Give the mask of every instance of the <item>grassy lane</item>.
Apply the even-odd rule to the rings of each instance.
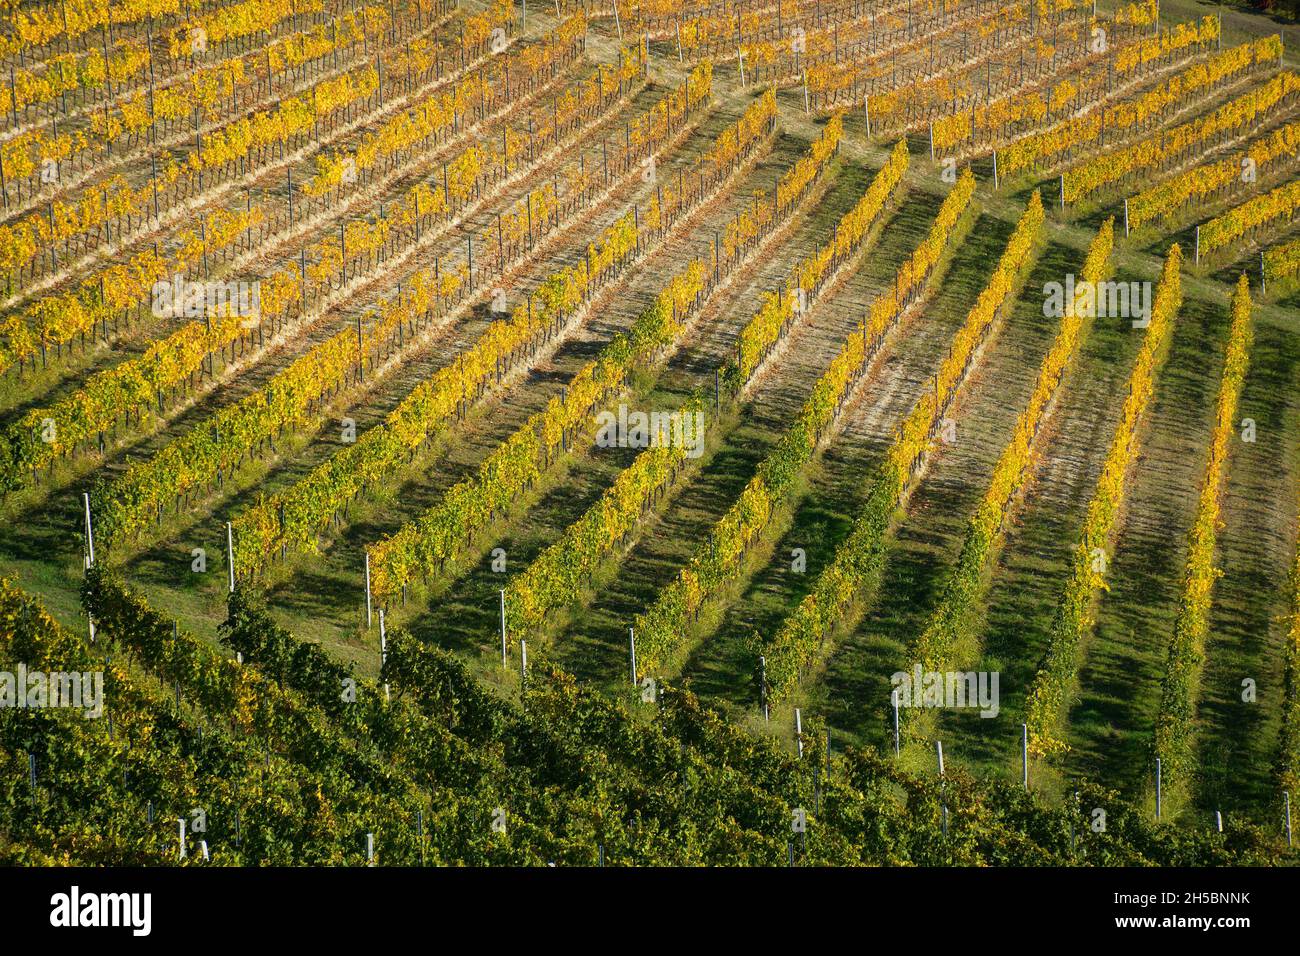
[[[837,705],[835,723],[853,738],[886,745],[890,675],[906,665],[909,650],[924,627],[946,570],[953,564],[962,545],[968,519],[992,476],[993,468],[1033,387],[1034,379],[1059,322],[1043,315],[1041,290],[1045,282],[1060,280],[1064,272],[1078,266],[1074,249],[1049,244],[1025,282],[1025,289],[1008,313],[1001,331],[986,347],[983,360],[973,369],[970,383],[947,416],[955,422],[955,443],[937,443],[924,475],[908,500],[906,516],[895,532],[869,612],[841,645],[849,652],[836,655],[826,681],[835,681]]]
[[[1084,775],[1116,789],[1135,789],[1148,774],[1150,739],[1185,560],[1187,534],[1190,528],[1211,427],[1216,384],[1207,370],[1221,367],[1227,314],[1221,303],[1187,295],[1175,325],[1169,358],[1159,377],[1139,457],[1127,493],[1126,511],[1108,573],[1109,590],[1100,602],[1096,625],[1079,678],[1080,698],[1070,712],[1068,743],[1072,749],[1065,761],[1066,772]]]
[[[785,584],[794,600],[801,599],[838,546],[857,512],[871,464],[893,439],[894,431],[927,386],[951,340],[988,278],[989,262],[995,262],[1012,231],[1013,223],[981,216],[957,251],[940,287],[917,320],[917,334],[895,348],[895,360],[885,367],[880,389],[869,391],[850,417],[845,431],[831,447],[835,454],[824,457],[821,472],[811,480],[814,489],[827,488],[831,493],[824,502],[809,498],[795,513],[791,535],[804,528],[801,543],[789,547],[806,547],[809,560],[806,574]],[[861,703],[853,698],[859,681],[848,673],[859,661],[853,637],[839,642],[821,679],[796,693],[793,703],[825,716],[840,735],[856,723],[849,715],[858,710]],[[745,694],[748,665],[742,663],[747,656],[735,641],[748,632],[729,629],[728,640],[739,654],[729,653],[724,667],[735,676],[726,681],[731,694]],[[766,624],[772,634],[789,609],[768,600],[753,618],[753,626]],[[790,565],[773,562],[755,582],[760,588],[772,585],[771,570]],[[811,528],[817,524],[840,532],[814,541]],[[775,554],[783,561],[788,553],[783,540]],[[844,451],[870,448],[871,455]]]
[[[993,766],[1006,773],[1019,754],[1019,731],[1025,694],[1047,645],[1047,637],[1062,585],[1068,574],[1071,557],[1102,462],[1095,449],[1105,447],[1114,431],[1124,397],[1125,382],[1142,337],[1128,319],[1096,318],[1072,370],[1063,380],[1055,407],[1036,443],[1041,450],[1013,520],[1008,523],[993,569],[985,603],[983,627],[984,649],[976,669],[1000,673],[1001,712],[991,733],[984,725],[991,722],[973,715],[955,715],[944,724],[945,745],[964,761]],[[1137,277],[1120,268],[1115,277],[1118,282]],[[1072,268],[1077,268],[1080,261],[1076,252]]]
[[[1257,326],[1239,417],[1255,419],[1256,442],[1242,442],[1240,428],[1233,446],[1215,564],[1224,572],[1215,585],[1200,708],[1200,806],[1207,812],[1246,805],[1276,820],[1277,789],[1271,770],[1278,735],[1284,660],[1285,616],[1289,609],[1287,578],[1294,555],[1295,514],[1284,505],[1297,499],[1295,464],[1300,447],[1300,406],[1294,394],[1300,371],[1300,347],[1293,329],[1270,324]],[[1243,680],[1250,678],[1258,687],[1254,702],[1243,701]]]
[[[765,622],[771,631],[834,549],[831,531],[823,526],[808,528],[809,511],[820,513],[837,496],[845,501],[840,513],[846,516],[864,462],[853,453],[864,448],[863,425],[884,404],[897,399],[899,418],[914,402],[921,378],[930,374],[948,330],[931,318],[927,307],[885,347],[886,352],[840,414],[839,433],[805,471],[803,489],[791,511],[777,516],[763,546],[752,556],[750,570],[730,587],[735,599],[708,613],[706,639],[691,652],[682,670],[683,680],[696,692],[721,705],[752,706],[755,699],[745,637]],[[916,190],[890,224],[883,240],[835,303],[856,317],[866,314],[872,302],[894,282],[899,264],[919,245],[932,225],[943,197]],[[808,564],[803,575],[792,572],[793,549],[802,547]],[[867,434],[884,442],[888,437],[882,424],[878,429],[867,428]],[[848,452],[851,463],[841,474],[834,466]],[[847,531],[849,520],[845,517],[835,538]],[[932,279],[932,289],[942,289],[942,278]],[[826,481],[828,471],[838,476]]]

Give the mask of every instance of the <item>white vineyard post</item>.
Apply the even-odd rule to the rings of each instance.
[[[1267,289],[1266,284],[1265,257],[1264,252],[1260,251],[1260,256],[1261,294],[1262,295],[1266,294]]]
[[[88,561],[88,567],[93,567],[94,563],[94,552],[93,531],[90,507],[89,497],[88,493],[83,493],[83,498],[85,514],[86,534]]]
[[[370,558],[368,550],[365,552],[364,569],[366,613],[366,626],[368,630],[372,625],[372,606],[371,577]]]
[[[1285,828],[1288,847],[1292,847],[1292,835],[1291,806],[1290,795],[1289,791],[1284,791],[1285,811]]]
[[[1059,203],[1060,211],[1064,213],[1065,205],[1065,198],[1064,175],[1063,172],[1060,177],[1059,198]]]
[[[235,590],[235,570],[233,550],[233,535],[231,522],[227,521],[226,526],[228,571],[228,582],[229,592],[233,594]]]
[[[936,749],[938,773],[941,779],[944,775],[944,762],[942,744],[940,740],[936,740]]]
[[[374,859],[374,836],[372,832],[368,832],[366,836],[366,851],[367,865],[373,865]]]
[[[95,625],[93,615],[87,613],[88,625],[88,633],[90,643],[95,643],[96,637]],[[85,555],[84,558],[86,571],[90,569],[90,562],[89,555]]]
[[[501,639],[502,661],[503,668],[508,667],[507,642],[507,638],[504,589],[499,589],[499,602]]]
[[[1156,818],[1158,822],[1161,818],[1162,802],[1162,764],[1160,758],[1156,758]]]
[[[1223,831],[1223,820],[1221,811],[1216,809],[1215,813],[1216,823],[1216,828],[1217,832],[1222,833]]]
[[[89,503],[89,497],[87,493],[83,493],[83,498],[85,509],[86,535],[86,552],[84,556],[85,566],[87,572],[94,564],[93,544],[93,533]],[[89,641],[93,644],[96,639],[95,625],[93,615],[87,613]]]
[[[179,846],[179,859],[184,859],[187,857],[186,836],[186,826],[183,818],[178,818]]]
[[[1026,723],[1022,723],[1022,785],[1024,790],[1028,791],[1029,787],[1029,774],[1027,744],[1028,738]]]
[[[206,862],[210,860],[209,849],[206,840],[200,840],[199,845],[202,859]]]
[[[803,758],[803,741],[801,715],[800,708],[795,708],[795,723],[796,737],[799,757]]]
[[[379,612],[380,645],[381,657],[381,675],[382,669],[386,663],[386,642],[385,611],[381,608]],[[384,691],[386,701],[390,700],[390,686],[388,682],[384,682]]]
[[[935,158],[934,133],[934,125],[932,121],[929,125],[929,153],[931,162],[934,162]]]
[[[631,680],[634,688],[637,684],[637,672],[636,649],[634,629],[629,627],[630,658],[631,674]]]
[[[521,694],[526,690],[527,668],[527,653],[526,640],[521,639]]]
[[[1125,197],[1124,204],[1124,218],[1125,236],[1126,238],[1130,235],[1129,214],[1129,199]]]
[[[677,48],[679,63],[683,63],[683,56],[681,40],[680,25],[680,17],[675,22],[676,39],[677,43]]]
[[[613,0],[612,6],[616,22],[616,26],[620,43],[623,41],[623,33],[621,27],[621,17],[620,19],[617,0]]]
[[[1195,264],[1199,266],[1200,246],[1200,236],[1201,228],[1199,224],[1196,228],[1195,239]]]
[[[871,137],[871,129],[869,105],[869,93],[864,96],[864,108],[865,134],[868,139]]]
[[[994,187],[996,191],[999,187],[999,175],[997,150],[993,151],[993,169]],[[973,136],[973,130],[972,132],[972,138]]]

